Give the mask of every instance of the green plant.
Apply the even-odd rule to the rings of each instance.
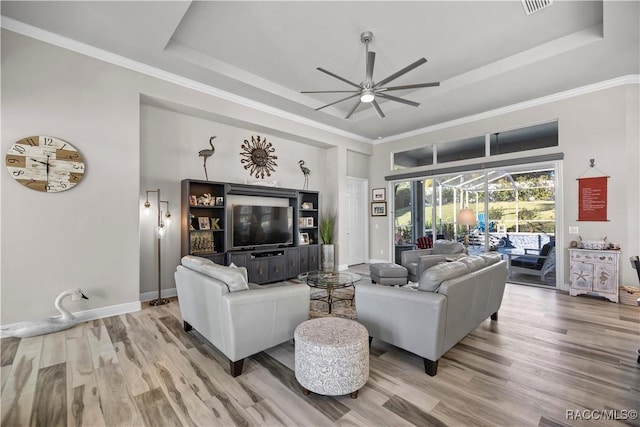
[[[333,244],[334,233],[337,216],[336,214],[323,213],[320,221],[319,228],[320,237],[324,244]]]

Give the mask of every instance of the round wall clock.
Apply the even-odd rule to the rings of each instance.
[[[68,190],[78,184],[84,176],[85,166],[82,156],[72,145],[65,141],[54,137],[44,136],[32,136],[21,139],[11,146],[6,155],[6,165],[9,172],[16,181],[28,188],[43,192],[58,192]]]
[[[251,175],[256,177],[264,179],[265,175],[270,176],[271,172],[275,172],[275,167],[278,164],[273,160],[277,160],[277,156],[273,155],[275,148],[263,138],[259,136],[252,137],[250,142],[246,139],[241,146],[243,150],[241,154],[241,163],[244,164],[244,169],[249,169]]]

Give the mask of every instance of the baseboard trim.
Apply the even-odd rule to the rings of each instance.
[[[156,299],[158,295],[157,291],[154,291],[150,292],[140,293],[140,301],[143,302],[150,301]],[[161,297],[164,298],[174,297],[177,296],[177,292],[176,288],[171,288],[169,289],[162,289],[161,292]]]
[[[133,302],[110,306],[87,310],[71,313],[77,318],[78,322],[84,322],[99,319],[132,312],[141,311],[141,305],[140,301],[135,301]],[[4,328],[10,329],[26,322],[18,322],[1,326]],[[0,334],[0,337],[5,337],[10,335]]]
[[[392,262],[388,260],[376,259],[370,259],[369,262],[369,264],[382,263],[389,263]]]
[[[87,321],[99,319],[113,316],[123,314],[139,311],[141,310],[141,301],[135,301],[127,303],[88,310],[73,313],[79,321]]]

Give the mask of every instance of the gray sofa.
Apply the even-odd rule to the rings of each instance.
[[[469,256],[456,261],[436,265],[425,272],[416,286],[394,287],[371,284],[360,284],[355,287],[355,299],[357,310],[358,321],[366,327],[371,338],[379,339],[413,353],[423,358],[426,373],[434,377],[437,372],[439,358],[489,317],[495,321],[502,301],[507,275],[506,261],[502,261],[498,254],[485,254],[480,256]]]
[[[418,282],[422,273],[428,269],[442,262],[447,262],[447,259],[463,257],[465,249],[463,244],[458,242],[445,240],[436,240],[432,248],[407,251],[401,252],[401,265],[407,269],[408,273],[408,280],[412,282]]]
[[[229,359],[231,375],[235,377],[242,373],[244,358],[277,345],[293,338],[295,328],[309,318],[310,289],[307,285],[290,283],[284,286],[260,286],[247,282],[247,270],[243,267],[228,267],[215,264],[208,259],[192,256],[184,256],[175,273],[176,287],[185,331],[195,329]]]

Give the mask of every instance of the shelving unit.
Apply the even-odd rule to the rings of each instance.
[[[319,193],[312,191],[298,191],[298,203],[297,207],[298,211],[298,225],[299,233],[303,234],[306,233],[308,237],[308,242],[299,241],[301,246],[307,244],[312,245],[320,243],[319,238]],[[300,234],[298,237],[301,238]]]
[[[247,268],[250,282],[259,284],[279,281],[296,277],[301,273],[319,269],[319,193],[315,191],[308,191],[237,184],[184,179],[182,182],[181,255],[195,255],[211,259],[217,264],[226,265],[233,263]],[[294,213],[293,222],[294,244],[286,247],[270,247],[241,250],[229,250],[228,245],[231,230],[226,229],[228,201],[230,195],[265,197],[288,199]],[[202,229],[201,220],[205,225],[208,218],[209,229]],[[306,236],[307,242],[302,242],[300,236]],[[302,217],[304,222],[300,223]]]
[[[216,263],[224,264],[226,248],[225,219],[226,193],[224,183],[190,180],[182,180],[181,220],[181,255],[195,255],[211,259]],[[204,225],[208,223],[208,229]]]

